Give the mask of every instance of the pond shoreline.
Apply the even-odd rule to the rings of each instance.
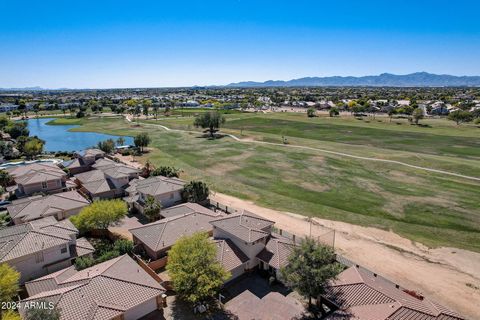
[[[54,123],[60,118],[48,117],[45,118],[33,118],[22,121],[27,121],[27,126],[30,132],[30,136],[36,136],[45,141],[45,152],[73,152],[97,146],[98,142],[110,139],[116,140],[121,137],[125,140],[125,144],[133,144],[133,136],[113,135],[102,133],[71,130],[83,125],[84,119],[79,119],[69,118],[61,119],[63,123]]]

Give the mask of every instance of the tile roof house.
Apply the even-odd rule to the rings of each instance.
[[[266,246],[258,253],[256,257],[260,262],[260,268],[266,270],[273,272],[278,276],[277,272],[283,267],[288,264],[288,259],[294,249],[295,245],[290,239],[277,235],[272,234],[267,241]]]
[[[260,217],[248,211],[245,211],[239,214],[233,214],[213,220],[211,224],[213,227],[213,238],[230,239],[249,259],[246,265],[247,269],[251,269],[258,265],[259,263],[257,256],[265,247],[271,234],[274,222]]]
[[[176,178],[171,178],[160,176],[156,176],[145,179],[136,179],[131,181],[126,189],[128,195],[125,199],[130,207],[134,208],[142,213],[147,196],[152,196],[161,203],[163,208],[172,206],[182,202],[182,193],[185,183],[183,180]]]
[[[138,178],[140,170],[108,159],[101,158],[92,165],[93,170],[81,173],[74,176],[78,185],[80,186],[81,191],[85,193],[93,199],[106,199],[124,196],[124,189],[132,179]]]
[[[22,274],[20,281],[22,284],[26,281],[40,277],[71,265],[73,260],[79,256],[92,254],[94,250],[86,239],[76,239],[78,231],[69,220],[56,221],[54,217],[49,216],[42,219],[32,221],[27,223],[0,229],[0,263],[6,262]]]
[[[161,296],[166,290],[131,258],[127,254],[83,270],[78,271],[71,267],[24,284],[30,297],[20,302],[24,305],[42,301],[52,302],[60,313],[60,320],[120,319],[129,320],[138,319],[162,307]],[[25,312],[25,308],[21,308],[21,313]]]
[[[54,164],[50,163],[43,163],[39,162],[17,167],[8,168],[7,170],[14,180],[17,186],[11,190],[9,187],[9,191],[14,191],[18,197],[28,196],[37,193],[56,193],[72,189],[76,186],[67,179],[67,175],[64,171]]]
[[[73,175],[77,174],[91,170],[91,166],[99,159],[104,158],[105,154],[106,153],[101,150],[93,148],[92,149],[88,149],[80,151],[74,153],[74,159],[64,162],[62,165],[69,170],[70,174]]]
[[[230,272],[231,276],[227,281],[227,282],[236,278],[244,273],[247,267],[246,265],[249,259],[231,240],[227,239],[214,239],[214,243],[217,250],[217,254],[216,258],[224,268],[226,270]]]
[[[49,216],[54,216],[58,221],[79,213],[81,209],[90,204],[91,203],[76,191],[70,191],[61,193],[45,196],[34,196],[13,201],[12,204],[7,207],[8,213],[15,224],[19,224]]]
[[[176,215],[129,230],[133,237],[134,244],[142,246],[150,258],[154,260],[164,257],[166,253],[177,240],[183,236],[188,236],[198,232],[206,232],[211,233],[213,228],[210,222],[222,215],[193,203],[188,203],[177,206],[171,209],[175,209],[181,208],[188,212]]]
[[[331,281],[320,301],[334,311],[325,319],[337,319],[345,320],[349,319],[362,320],[401,320],[405,319],[426,320],[459,320],[464,318],[450,310],[431,301],[423,297],[410,294],[405,291],[401,288],[381,277],[362,268],[352,266],[341,273],[336,280]]]

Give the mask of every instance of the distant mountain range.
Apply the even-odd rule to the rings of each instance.
[[[261,87],[328,87],[326,86],[337,87],[347,86],[354,87],[367,86],[376,87],[480,87],[480,76],[457,76],[442,74],[433,74],[425,72],[418,72],[404,75],[398,75],[387,73],[383,73],[379,75],[365,76],[356,77],[352,76],[307,77],[285,81],[281,80],[270,80],[263,82],[245,81],[226,85],[202,86],[198,88],[215,87],[235,87],[239,88],[244,87],[248,88]],[[35,87],[15,88],[0,88],[0,91],[35,91],[58,90],[92,90],[90,89],[73,89],[65,88],[49,89],[36,86]],[[195,86],[191,88],[197,88],[197,86]]]
[[[48,90],[43,88],[42,88],[38,86],[34,87],[30,87],[18,88],[0,88],[1,91],[35,91]]]
[[[386,73],[374,76],[367,76],[355,77],[351,76],[307,77],[285,81],[279,80],[272,80],[261,82],[248,81],[228,84],[227,87],[303,87],[326,86],[347,86],[398,87],[443,87],[466,86],[476,87],[480,86],[480,76],[466,76],[440,75],[423,72],[418,72],[405,75],[398,75]]]

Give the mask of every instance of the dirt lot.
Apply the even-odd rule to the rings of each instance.
[[[471,301],[480,301],[480,254],[454,248],[442,248],[430,249],[422,245],[401,237],[395,233],[373,228],[363,227],[345,223],[315,218],[315,222],[322,226],[336,229],[335,247],[341,254],[363,266],[384,276],[404,287],[415,290],[424,294],[434,300],[460,313],[473,319],[477,319],[480,312],[480,304]],[[251,202],[215,192],[212,199],[221,203],[236,208],[241,208],[252,211],[261,216],[275,221],[278,227],[294,234],[301,235],[309,235],[309,223],[304,216],[288,212],[283,212],[260,207]],[[313,226],[311,235],[316,236],[324,233],[324,228]]]
[[[363,227],[336,221],[314,218],[318,225],[336,230],[335,246],[338,251],[349,259],[377,273],[386,277],[402,286],[422,293],[434,300],[460,313],[473,319],[477,319],[480,312],[480,304],[470,303],[474,301],[480,301],[480,253],[454,248],[444,247],[431,249],[421,244],[413,242],[394,233],[374,228]],[[310,225],[304,216],[295,213],[278,211],[258,206],[251,202],[219,193],[215,193],[212,198],[216,201],[234,208],[240,208],[252,211],[276,222],[276,226],[291,233],[299,235],[308,235]],[[313,227],[312,235],[316,236],[323,235],[325,231],[322,227]],[[140,164],[126,157],[121,160],[129,164]]]

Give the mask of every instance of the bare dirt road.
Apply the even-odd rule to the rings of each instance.
[[[415,243],[392,232],[340,222],[314,218],[319,227],[312,226],[312,236],[318,236],[324,234],[326,227],[336,230],[335,246],[337,251],[349,259],[377,273],[406,288],[415,290],[471,319],[480,319],[480,273],[480,254],[455,248],[442,248],[430,249],[420,244]],[[291,233],[299,235],[308,235],[310,224],[305,217],[294,213],[278,211],[258,206],[251,202],[243,200],[220,193],[213,193],[213,200],[234,208],[240,208],[251,211],[259,215],[276,222],[276,226]]]

